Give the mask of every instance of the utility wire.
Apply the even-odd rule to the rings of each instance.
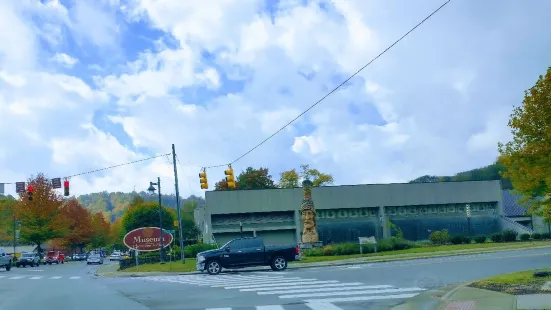
[[[401,41],[425,22],[447,5],[452,0],[448,0],[403,35],[374,58],[354,73],[307,109],[301,113],[274,133],[268,137],[248,151],[230,163],[228,164],[223,164],[204,167],[206,169],[211,168],[215,168],[223,166],[230,165],[238,161],[252,152],[285,129],[286,128],[327,98],[328,97],[338,90],[349,81],[356,76],[366,68],[392,48]]]
[[[194,197],[198,197],[193,189],[192,185],[191,184],[189,176],[186,173],[179,159],[179,157],[180,156],[176,155],[176,159],[184,176],[185,176],[187,182],[190,189],[191,193]]]
[[[141,159],[112,166],[102,168],[88,171],[68,176],[62,178],[68,178],[75,177],[107,170],[120,167],[137,163],[150,160],[161,157],[171,155],[171,153],[166,153],[168,154],[164,154],[146,158]],[[17,182],[10,182],[8,183],[2,183],[5,184],[14,184]]]

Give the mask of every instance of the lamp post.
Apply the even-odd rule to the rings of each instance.
[[[465,209],[467,217],[468,231],[469,236],[471,236],[471,209],[469,204],[467,204]]]
[[[161,190],[161,186],[160,177],[158,177],[158,179],[156,183],[152,182],[150,182],[150,187],[149,185],[148,192],[149,192],[153,195],[156,190],[154,186],[155,184],[158,188],[158,193],[159,213],[159,217],[160,239],[160,264],[164,264],[164,249],[163,232],[163,228],[162,221],[163,223],[162,211]]]

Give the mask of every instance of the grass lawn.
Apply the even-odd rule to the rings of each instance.
[[[145,264],[121,270],[121,272],[185,272],[196,271],[196,260],[192,259],[186,258],[184,265],[181,261],[166,262],[162,265],[158,263],[150,264]]]
[[[406,249],[406,250],[389,251],[359,255],[361,254],[345,255],[323,256],[309,257],[305,257],[297,263],[305,263],[331,261],[362,257],[366,257],[366,261],[375,260],[391,256],[406,257],[422,257],[440,255],[446,254],[448,252],[454,253],[469,252],[482,252],[500,248],[507,249],[529,248],[533,247],[551,245],[551,241],[534,241],[532,242],[515,242],[471,244],[432,246]]]
[[[516,295],[542,293],[541,286],[546,282],[551,281],[551,276],[541,277],[534,277],[534,270],[529,270],[513,273],[499,275],[474,282],[469,286],[490,290],[502,292]],[[539,270],[550,271],[551,269],[541,269]]]

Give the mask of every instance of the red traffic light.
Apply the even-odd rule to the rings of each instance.
[[[69,187],[69,181],[64,181],[64,187]]]
[[[28,188],[28,192],[32,193],[34,191],[34,187],[31,185],[29,185]]]

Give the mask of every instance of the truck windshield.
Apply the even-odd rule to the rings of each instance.
[[[220,247],[220,249],[223,249],[227,247],[228,245],[229,247],[229,244],[234,240],[231,240],[229,241]]]

